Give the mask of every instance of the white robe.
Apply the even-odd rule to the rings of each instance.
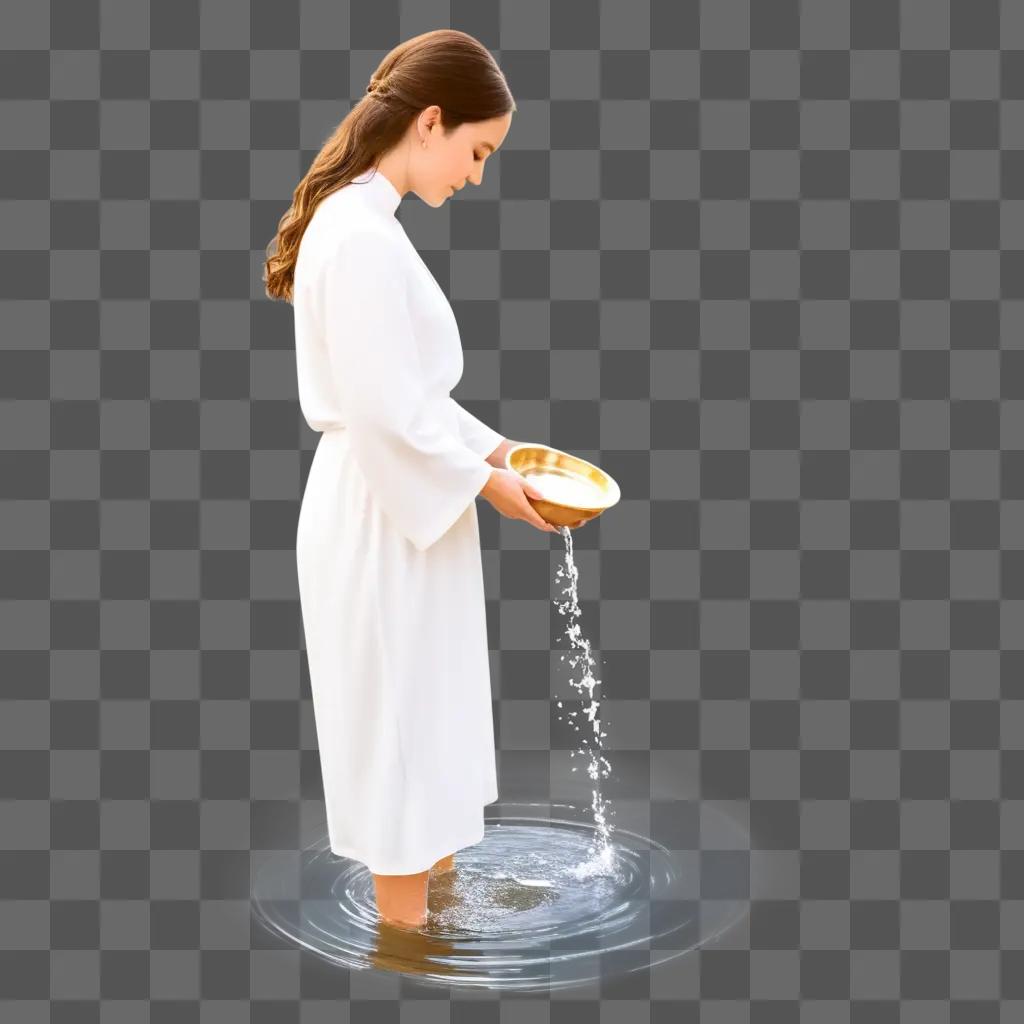
[[[298,580],[331,852],[360,861],[376,874],[411,874],[426,870],[441,858],[484,838],[483,807],[498,799],[481,551],[475,499],[492,471],[485,459],[503,441],[502,435],[467,412],[449,395],[464,371],[459,329],[448,300],[394,215],[401,197],[384,174],[370,170],[319,203],[302,237],[295,271],[293,301],[299,402],[309,428],[321,432],[301,503],[296,540]]]

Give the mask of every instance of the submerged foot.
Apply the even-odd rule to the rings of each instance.
[[[380,914],[381,920],[380,922],[382,926],[413,932],[418,931],[426,924],[427,916],[425,913],[419,920],[405,920],[400,918],[386,917]]]

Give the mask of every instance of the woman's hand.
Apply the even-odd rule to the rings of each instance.
[[[489,480],[481,491],[480,496],[488,500],[500,514],[509,518],[524,520],[544,532],[558,532],[558,528],[548,523],[536,512],[527,499],[527,495],[534,498],[543,498],[542,494],[517,473],[507,469],[492,469]]]
[[[508,452],[513,446],[524,443],[504,438],[501,443],[486,459],[489,465],[512,476],[520,485],[520,493],[524,492],[535,499],[543,499],[543,494],[518,474],[505,469],[505,459]],[[487,498],[500,513],[511,518],[520,518],[547,532],[560,532],[559,528],[547,523],[536,512],[524,498],[521,506],[518,497],[511,495],[515,510],[522,514],[522,504],[528,510],[526,514],[511,515],[488,496],[488,491],[494,480],[495,474],[492,472],[491,479],[481,492],[481,496]],[[577,528],[587,521],[584,517],[567,525],[572,529]],[[508,492],[493,492],[502,493],[507,497]]]

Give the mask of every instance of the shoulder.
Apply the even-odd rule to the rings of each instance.
[[[350,188],[344,187],[322,198],[314,209],[303,235],[303,242],[319,260],[330,257],[339,251],[361,244],[374,247],[391,246],[397,248],[397,237],[392,228],[402,231],[401,224],[393,218],[391,223],[358,199],[348,195]]]
[[[409,277],[407,256],[403,253],[400,241],[384,225],[368,220],[364,222],[354,220],[339,227],[325,247],[319,273],[320,287],[330,292],[363,298],[373,297],[384,303],[401,300],[406,293]]]
[[[379,275],[383,273],[400,271],[406,261],[406,254],[400,236],[386,224],[374,218],[357,216],[337,225],[324,248],[324,265],[335,270],[342,270],[359,274]]]
[[[399,238],[396,232],[389,229],[389,226],[378,219],[367,217],[354,217],[340,225],[334,234],[329,248],[329,255],[356,254],[367,251],[395,253],[400,251]]]

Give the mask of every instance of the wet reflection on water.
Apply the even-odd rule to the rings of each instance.
[[[666,961],[720,936],[749,912],[749,838],[737,823],[708,804],[690,804],[690,816],[699,823],[691,849],[673,850],[619,827],[610,848],[598,845],[594,826],[580,809],[563,805],[510,804],[490,806],[484,841],[456,853],[454,870],[431,879],[426,923],[418,930],[384,925],[377,912],[371,875],[362,864],[331,854],[325,837],[304,851],[272,855],[257,869],[253,893],[253,913],[267,927],[345,968],[394,971],[433,984],[521,990],[551,990]],[[628,959],[613,955],[622,951],[630,952]]]

